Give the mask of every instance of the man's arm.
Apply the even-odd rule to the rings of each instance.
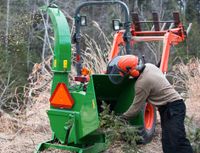
[[[148,96],[148,95],[145,91],[145,90],[139,87],[136,87],[135,91],[136,93],[135,92],[135,97],[133,102],[131,106],[129,108],[123,115],[125,118],[129,119],[135,117],[140,111],[146,102],[146,100]]]

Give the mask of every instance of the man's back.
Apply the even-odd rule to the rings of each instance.
[[[163,105],[169,102],[172,102],[177,100],[182,99],[175,89],[170,84],[159,68],[152,64],[146,64],[146,66],[144,70],[139,77],[136,82],[136,88],[135,88],[137,91],[137,88],[142,88],[145,92],[147,95],[147,100],[151,103],[158,106],[161,105]]]

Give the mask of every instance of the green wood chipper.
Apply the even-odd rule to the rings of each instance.
[[[132,13],[133,22],[130,21],[129,9],[125,3],[117,0],[109,0],[105,1],[91,1],[83,3],[76,9],[75,16],[75,32],[73,39],[76,45],[76,52],[74,53],[76,61],[77,76],[74,78],[79,83],[75,85],[70,85],[68,78],[71,68],[72,55],[71,48],[71,37],[69,27],[66,18],[60,9],[56,5],[51,5],[46,8],[53,24],[55,37],[54,56],[52,64],[52,70],[54,74],[53,78],[50,102],[50,108],[47,112],[49,119],[52,132],[52,140],[40,144],[37,148],[36,152],[39,152],[49,148],[61,149],[81,153],[99,153],[107,148],[105,137],[105,135],[98,130],[100,125],[99,116],[100,110],[99,108],[103,101],[111,105],[116,114],[121,114],[127,110],[133,101],[135,92],[134,89],[135,79],[131,78],[127,78],[117,85],[110,80],[110,74],[95,74],[89,75],[90,79],[82,75],[81,55],[80,42],[81,37],[80,30],[81,26],[86,25],[86,16],[80,16],[81,9],[88,6],[105,5],[120,5],[123,10],[125,22],[117,24],[119,20],[113,20],[114,29],[119,28],[115,36],[112,49],[109,58],[109,60],[120,54],[120,45],[124,47],[126,51],[126,54],[131,54],[131,40],[135,43],[139,41],[158,41],[162,40],[166,43],[163,47],[163,54],[161,62],[161,68],[165,74],[168,61],[170,45],[173,45],[183,41],[185,37],[185,32],[181,23],[180,22],[178,14],[174,12],[174,29],[160,30],[157,14],[153,14],[153,20],[155,31],[142,31],[140,25],[139,19],[137,14]],[[148,103],[146,105],[137,116],[129,122],[134,126],[138,126],[141,134],[145,143],[150,141],[153,135],[155,128],[156,116],[155,107]],[[173,30],[177,30],[176,34]]]

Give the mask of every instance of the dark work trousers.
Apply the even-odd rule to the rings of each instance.
[[[186,111],[186,107],[184,102],[182,101],[184,100],[179,100],[167,104],[158,108],[161,117],[162,137],[162,142],[163,152],[166,153],[193,153],[193,151],[189,141],[186,137],[185,127],[184,126],[184,122]]]

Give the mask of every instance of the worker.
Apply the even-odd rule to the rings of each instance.
[[[132,118],[138,114],[141,110],[147,101],[156,106],[157,106],[159,112],[161,117],[162,139],[162,147],[164,153],[193,153],[193,151],[189,141],[186,137],[186,134],[184,124],[186,109],[185,105],[183,100],[176,90],[170,84],[160,69],[154,65],[149,63],[145,64],[136,56],[132,55],[126,55],[122,56],[118,56],[113,59],[108,66],[109,73],[114,73],[118,72],[121,76],[126,76],[128,75],[136,78],[135,89],[135,96],[134,100],[132,104],[129,108],[121,117],[127,120]]]

